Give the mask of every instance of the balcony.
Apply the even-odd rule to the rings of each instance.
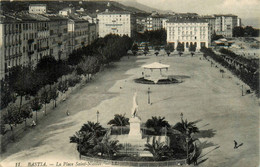
[[[36,50],[39,52],[44,51],[49,49],[49,46],[45,47],[42,47]]]
[[[34,41],[34,39],[29,39],[28,42],[28,44],[32,44]]]
[[[28,51],[28,55],[30,55],[34,54],[34,51]]]

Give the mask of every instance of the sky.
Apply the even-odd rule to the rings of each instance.
[[[238,17],[242,18],[242,22],[245,18],[246,20],[244,21],[250,21],[256,25],[260,25],[260,0],[134,0],[142,4],[155,8],[165,10],[171,10],[175,12],[184,12],[182,13],[188,12],[192,13],[193,12],[200,14],[233,14],[238,15]],[[257,22],[259,23],[254,23]]]

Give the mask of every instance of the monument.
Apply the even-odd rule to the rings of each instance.
[[[137,97],[137,93],[136,91],[133,97],[133,105],[132,112],[131,116],[132,115],[129,121],[130,125],[130,130],[128,136],[130,138],[137,139],[135,140],[142,139],[141,125],[141,121],[140,116],[139,118],[137,114],[138,112],[138,108]]]

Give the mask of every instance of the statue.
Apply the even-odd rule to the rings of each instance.
[[[134,93],[133,102],[132,114],[132,118],[138,117],[137,116],[138,109],[137,96],[137,92]]]

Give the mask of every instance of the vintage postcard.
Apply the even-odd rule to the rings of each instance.
[[[1,114],[0,119],[1,167],[85,167],[89,166],[148,167],[154,166],[159,167],[197,166],[206,167],[258,167],[260,163],[259,156],[259,76],[260,40],[259,36],[260,26],[260,0],[254,0],[101,0],[27,0],[0,0],[0,106]]]

